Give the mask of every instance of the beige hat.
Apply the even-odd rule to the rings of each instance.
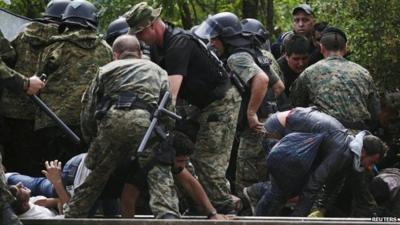
[[[133,6],[134,7],[123,15],[123,17],[125,17],[128,24],[130,28],[129,31],[130,34],[135,34],[141,31],[152,24],[160,15],[162,10],[162,7],[154,9],[145,2],[141,2]]]

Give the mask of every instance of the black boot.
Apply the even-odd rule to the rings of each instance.
[[[10,204],[6,203],[3,206],[1,214],[2,218],[2,223],[5,225],[23,225],[21,221],[20,221],[18,217],[14,212],[11,207]]]

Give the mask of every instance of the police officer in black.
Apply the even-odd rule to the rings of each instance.
[[[238,113],[240,105],[240,96],[237,90],[232,86],[228,76],[219,74],[216,66],[196,39],[185,31],[163,22],[160,17],[161,9],[154,9],[143,2],[136,5],[124,15],[130,27],[130,33],[135,34],[138,38],[151,46],[151,60],[155,62],[168,72],[173,103],[175,104],[178,98],[186,100],[190,104],[194,105],[201,110],[197,120],[199,127],[196,138],[195,151],[191,158],[200,182],[205,189],[212,203],[220,213],[231,213],[235,207],[225,175],[229,162],[230,152],[234,138]]]

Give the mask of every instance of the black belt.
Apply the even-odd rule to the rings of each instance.
[[[128,92],[123,92],[125,93],[121,93],[116,97],[111,97],[107,95],[102,97],[99,102],[96,109],[95,116],[96,120],[101,120],[103,117],[111,107],[113,105],[115,105],[115,109],[123,110],[127,110],[140,109],[145,110],[153,114],[154,111],[156,107],[149,104],[138,98],[136,94]]]

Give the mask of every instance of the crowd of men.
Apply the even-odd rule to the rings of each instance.
[[[94,216],[101,205],[104,217],[132,218],[139,213],[152,214],[159,219],[179,219],[183,213],[205,215],[210,219],[227,219],[226,214],[268,216],[342,216],[369,217],[379,215],[400,215],[400,170],[395,168],[398,130],[391,132],[391,142],[386,136],[400,109],[396,94],[380,99],[372,77],[365,68],[347,59],[347,35],[341,30],[324,22],[316,23],[312,8],[302,3],[292,10],[293,30],[282,35],[276,44],[269,45],[269,33],[258,20],[250,18],[240,20],[234,13],[222,12],[211,16],[188,32],[162,20],[162,8],[153,8],[143,1],[110,24],[103,40],[96,33],[98,22],[96,6],[85,0],[51,0],[41,18],[27,24],[22,32],[10,42],[1,36],[0,95],[0,146],[7,172],[0,183],[0,213],[3,224],[20,224],[18,218],[49,218],[64,214],[65,218],[84,218]],[[55,121],[31,101],[37,95],[80,139],[79,143],[71,141]],[[229,182],[226,174],[230,162],[235,162],[235,178]],[[154,125],[154,130],[147,140],[145,133]],[[237,148],[236,159],[231,160],[231,152]],[[174,111],[183,118],[174,117],[168,110]],[[383,167],[374,166],[383,160]],[[379,133],[392,149],[380,139]],[[44,162],[46,170],[40,171]]]

